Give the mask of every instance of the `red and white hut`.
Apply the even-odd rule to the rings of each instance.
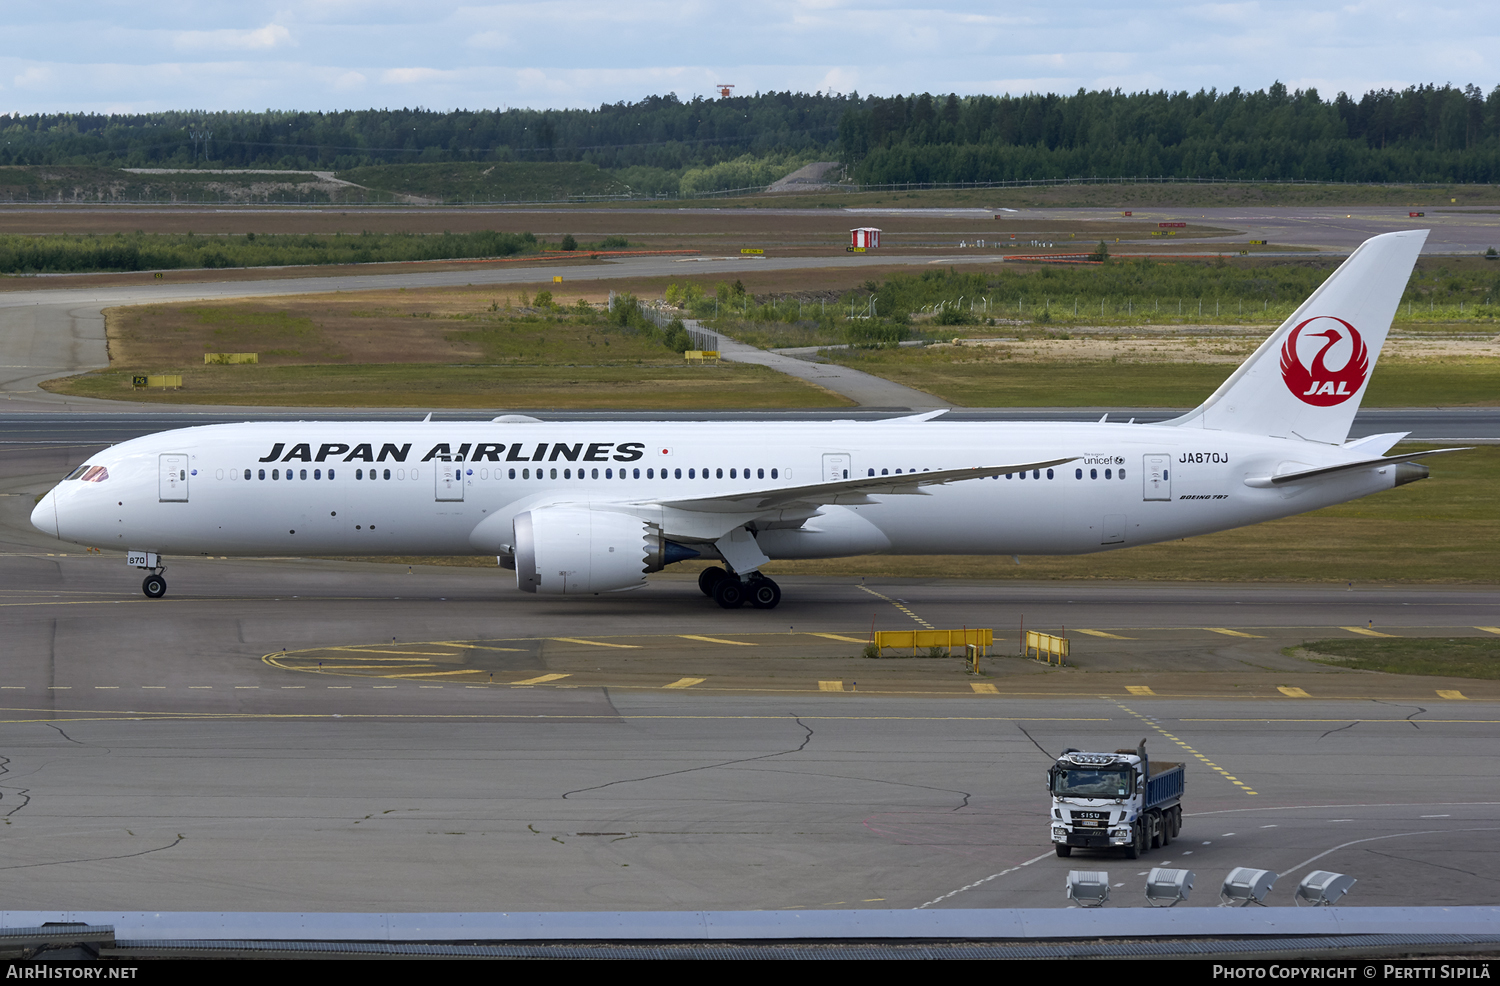
[[[851,247],[862,249],[869,249],[878,248],[881,230],[873,227],[862,227],[851,230]]]

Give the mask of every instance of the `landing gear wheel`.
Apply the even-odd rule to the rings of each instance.
[[[146,577],[142,585],[142,591],[147,597],[155,599],[163,597],[166,591],[166,584],[164,578],[160,575],[153,574]]]
[[[722,568],[715,566],[703,570],[698,577],[698,585],[703,594],[710,597],[714,597],[714,587],[729,574]]]
[[[761,578],[750,581],[748,595],[750,603],[754,608],[767,610],[775,608],[781,600],[781,592],[778,585],[772,580],[768,578]]]
[[[726,574],[713,588],[713,598],[723,609],[736,609],[742,606],[746,599],[747,594],[745,585],[737,578],[731,577]]]
[[[1071,856],[1072,846],[1061,844],[1055,844],[1055,852],[1057,857],[1067,858]]]

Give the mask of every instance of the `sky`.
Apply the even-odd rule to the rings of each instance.
[[[324,110],[423,106],[430,109],[593,107],[673,92],[683,99],[716,96],[718,84],[733,83],[738,94],[763,91],[994,94],[1102,89],[1141,90],[1261,89],[1278,80],[1293,89],[1315,87],[1323,97],[1420,84],[1475,84],[1487,92],[1500,83],[1500,3],[1295,0],[1213,3],[998,0],[915,5],[881,0],[768,0],[739,4],[675,0],[461,3],[444,0],[309,0],[295,3],[5,0],[0,16],[0,112],[142,112],[158,110]]]

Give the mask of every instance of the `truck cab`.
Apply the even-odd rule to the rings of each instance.
[[[1066,749],[1048,772],[1048,788],[1052,797],[1050,829],[1057,856],[1068,857],[1075,848],[1123,850],[1125,858],[1134,859],[1150,849],[1168,845],[1180,830],[1182,817],[1180,801],[1184,790],[1185,765],[1180,763],[1150,762],[1143,739],[1137,749],[1102,754]]]

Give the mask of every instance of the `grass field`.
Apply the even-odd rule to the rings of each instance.
[[[721,410],[851,406],[849,400],[761,367],[736,364],[714,366],[650,365],[629,366],[473,365],[412,363],[351,366],[204,366],[181,368],[184,384],[182,390],[134,389],[129,371],[104,371],[47,383],[46,389],[74,396],[159,403],[329,407],[484,408],[515,410]]]
[[[107,370],[48,381],[47,390],[77,396],[172,403],[305,406],[460,407],[535,409],[716,409],[849,406],[850,402],[818,387],[760,367],[736,364],[692,366],[657,340],[610,322],[598,304],[550,304],[522,288],[516,295],[453,289],[296,297],[269,303],[238,302],[135,306],[108,310],[105,317],[112,366]],[[182,374],[182,390],[135,389],[131,378],[137,374]],[[204,352],[256,352],[261,359],[256,365],[203,365]]]
[[[1198,405],[1222,383],[1258,340],[1247,340],[1234,345],[1234,359],[1199,363],[1150,360],[1148,343],[1140,343],[1141,354],[1101,360],[1056,358],[1045,363],[1014,358],[1008,351],[1019,348],[960,346],[867,350],[828,350],[823,354],[831,360],[913,387],[959,405],[974,407],[1097,406],[1159,407],[1190,407]],[[1455,358],[1410,360],[1385,357],[1376,365],[1363,407],[1458,406],[1500,406],[1500,361],[1491,357]],[[1205,351],[1217,340],[1206,340]]]
[[[1339,667],[1399,674],[1489,679],[1500,679],[1500,637],[1484,638],[1416,638],[1365,640],[1331,639],[1309,641],[1300,648],[1287,648],[1288,654]]]

